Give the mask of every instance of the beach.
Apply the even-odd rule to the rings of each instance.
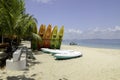
[[[61,45],[61,49],[69,50],[73,50],[81,52],[84,55],[81,57],[71,59],[63,60],[55,60],[55,59],[51,54],[47,54],[40,51],[34,51],[33,53],[35,54],[36,60],[28,60],[28,63],[29,65],[26,70],[21,71],[17,71],[7,70],[6,68],[2,70],[0,70],[0,80],[36,80],[119,80],[120,78],[120,50],[118,49],[109,49],[97,48],[85,47],[74,45],[75,46],[65,45]]]

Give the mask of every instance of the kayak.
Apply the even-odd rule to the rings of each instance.
[[[46,53],[49,53],[53,55],[56,54],[60,54],[64,53],[73,52],[75,50],[65,50],[53,49],[45,48],[41,48],[42,51]]]
[[[82,56],[82,53],[77,51],[71,50],[65,50],[53,49],[45,48],[41,48],[42,52],[48,53],[53,55],[56,59],[67,59],[74,58]]]
[[[41,48],[41,51],[45,53],[50,53],[52,51],[48,48]]]
[[[57,50],[53,50],[50,52],[53,56],[55,54],[60,54],[72,52],[75,50],[63,50],[55,49]]]
[[[43,47],[43,37],[45,34],[46,29],[46,25],[41,24],[40,28],[39,29],[38,35],[42,38],[42,41],[39,41],[38,44],[38,50]]]
[[[56,47],[56,40],[58,29],[58,28],[59,27],[55,26],[52,31],[51,36],[50,48],[53,49],[57,48]]]
[[[43,37],[43,47],[46,48],[50,48],[51,35],[52,31],[52,26],[49,24]]]
[[[56,54],[53,56],[57,59],[69,59],[78,57],[82,56],[82,53],[77,51],[72,51],[74,52],[64,52],[61,54]]]
[[[60,49],[63,37],[64,33],[64,26],[62,26],[59,31],[56,38],[56,49]]]

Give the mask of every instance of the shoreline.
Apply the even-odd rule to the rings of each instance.
[[[102,49],[106,49],[115,50],[119,50],[119,48],[110,48],[98,47],[87,46],[79,45],[72,45],[66,44],[62,44],[63,46],[67,46],[80,47],[85,48],[89,48]]]
[[[64,60],[55,60],[55,59],[52,55],[44,53],[40,51],[38,51],[32,52],[35,54],[36,60],[34,61],[29,61],[29,66],[27,70],[19,71],[13,71],[5,69],[0,71],[0,79],[7,80],[17,79],[36,80],[119,80],[120,78],[119,73],[120,75],[120,62],[119,64],[120,58],[120,50],[112,49],[97,48],[93,48],[77,46],[61,45],[61,49],[63,49],[68,50],[66,49],[72,50],[79,51],[84,55],[81,57],[72,59]]]
[[[85,47],[83,46],[88,47],[102,48],[115,49],[120,49],[120,39],[80,39],[78,40],[63,40],[63,42],[62,43],[66,45],[70,45],[70,43],[77,44],[78,46],[82,46]]]
[[[92,46],[88,45],[90,46],[84,45],[71,45],[67,44],[63,44],[61,45],[72,46],[78,46],[83,47],[94,48],[107,49],[116,49],[116,50],[120,49],[120,47],[108,47],[104,46],[106,47],[94,46]]]

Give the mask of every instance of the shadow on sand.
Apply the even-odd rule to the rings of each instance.
[[[21,75],[17,76],[9,76],[8,75],[7,80],[36,80],[33,78],[28,78],[24,75]]]
[[[67,58],[55,59],[57,61],[69,60],[79,58],[83,56],[84,55],[82,55],[72,58]]]
[[[27,63],[28,66],[31,67],[37,64],[41,64],[41,62],[32,60],[28,60]]]

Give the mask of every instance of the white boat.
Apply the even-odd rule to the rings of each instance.
[[[64,52],[61,54],[56,54],[53,56],[57,59],[68,59],[78,57],[82,56],[82,53],[80,52],[74,51],[72,52]]]
[[[43,48],[40,49],[45,53],[49,53],[53,54],[51,53],[55,54],[57,51],[59,54],[60,51],[55,49]]]
[[[73,52],[73,50],[65,50],[53,49],[45,48],[41,48],[42,51],[46,53],[49,53],[53,55],[56,54],[60,54],[69,52]]]
[[[50,52],[52,55],[57,54],[61,54],[71,52],[73,52],[73,50],[61,50],[55,49],[57,50],[51,50],[51,52]]]
[[[51,49],[47,48],[41,48],[41,52],[42,51],[46,53],[50,53],[51,51]]]

